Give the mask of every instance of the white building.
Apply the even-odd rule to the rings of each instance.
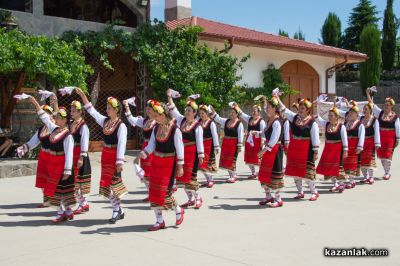
[[[249,54],[251,57],[244,65],[241,84],[250,87],[259,87],[263,86],[262,71],[272,66],[281,70],[282,76],[285,82],[290,84],[292,88],[301,91],[300,95],[292,96],[293,100],[287,97],[286,102],[293,102],[299,97],[315,98],[321,93],[335,94],[335,70],[347,64],[364,62],[368,58],[365,54],[309,42],[289,38],[217,22],[197,17],[191,15],[191,0],[165,0],[165,16],[168,27],[173,28],[180,26],[201,26],[204,30],[200,35],[200,40],[209,46],[222,50],[225,42],[229,42],[230,46],[229,54],[241,58]]]

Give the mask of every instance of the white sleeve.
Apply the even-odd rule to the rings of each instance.
[[[214,122],[211,122],[211,123],[210,127],[213,140],[214,148],[218,148],[219,146],[219,137],[218,135],[217,128]]]
[[[85,124],[81,127],[80,131],[81,137],[80,145],[81,151],[80,156],[82,156],[87,157],[87,153],[89,148],[89,144],[90,134],[88,126]]]
[[[196,146],[199,159],[200,158],[204,158],[204,151],[203,134],[203,129],[201,125],[198,125],[195,131],[196,139]]]
[[[358,131],[358,135],[359,139],[357,149],[362,150],[363,150],[365,138],[365,128],[363,124],[362,123],[359,127]]]
[[[94,118],[97,123],[98,124],[102,127],[104,126],[104,122],[107,118],[107,117],[102,115],[93,107],[92,103],[89,102],[89,103],[84,106],[84,107],[89,114]]]
[[[277,119],[272,125],[272,132],[271,137],[267,145],[266,144],[266,149],[269,151],[271,151],[275,145],[279,140],[281,133],[282,128],[280,123]]]
[[[345,126],[343,125],[342,124],[341,130],[340,132],[342,141],[343,149],[344,151],[348,151],[348,144],[347,131]]]
[[[69,135],[64,139],[63,144],[65,156],[64,173],[66,175],[72,175],[73,157],[74,140],[72,136],[73,135]]]
[[[286,117],[291,121],[289,122],[293,122],[293,120],[296,115],[297,114],[293,112],[289,109],[284,106],[283,105],[284,109],[281,110],[284,110],[284,113]]]
[[[396,139],[399,140],[400,140],[400,120],[398,117],[395,122],[395,127]]]
[[[319,135],[319,128],[317,123],[315,122],[314,122],[311,128],[311,143],[313,147],[313,151],[318,151],[319,149],[320,142]]]
[[[285,143],[283,144],[288,145],[290,142],[290,124],[289,120],[286,120],[284,124],[284,141]]]
[[[54,129],[58,128],[58,126],[50,120],[50,116],[44,111],[43,110],[39,110],[37,113],[42,122],[45,124],[49,131],[49,132],[53,132],[54,130]]]
[[[118,137],[117,151],[117,155],[116,164],[123,164],[124,162],[126,148],[127,142],[127,128],[125,124],[121,123],[118,129],[117,135]]]
[[[181,114],[175,105],[171,107],[172,109],[170,111],[170,115],[171,113],[172,117],[176,119],[178,127],[179,125],[179,128],[181,124],[183,119],[184,119],[184,116],[182,115]]]
[[[237,130],[238,134],[238,142],[237,146],[241,146],[243,145],[244,135],[244,128],[243,123],[239,122],[240,123]]]
[[[155,135],[155,128],[153,128],[151,136],[149,141],[148,144],[144,150],[144,151],[146,155],[146,157],[154,152],[156,146]]]
[[[222,118],[217,114],[215,114],[215,117],[214,115],[213,120],[219,124],[224,127],[226,122],[228,119],[226,118]]]
[[[40,144],[40,140],[38,136],[40,133],[38,129],[33,136],[32,135],[31,139],[26,143],[28,152],[29,150],[33,150],[35,148]]]
[[[324,128],[326,127],[327,121],[328,120],[324,120],[321,116],[318,115],[318,117],[316,117],[316,121],[319,125],[320,126]]]
[[[378,118],[382,110],[381,111],[381,107],[380,109],[376,104],[374,104],[373,111],[375,117]]]
[[[175,132],[174,139],[174,144],[176,152],[177,162],[177,164],[183,165],[184,163],[184,149],[182,137],[182,134],[179,128],[177,128]]]
[[[378,119],[375,119],[374,128],[374,138],[375,146],[379,146],[381,145],[380,142],[380,127]]]
[[[247,122],[245,123],[249,123],[249,121],[251,117],[252,116],[250,116],[243,112],[241,112],[239,116],[244,120]]]
[[[265,123],[264,119],[261,118],[260,125],[260,133],[264,132],[266,127],[266,123]]]
[[[127,112],[126,114],[125,112],[125,115],[127,119],[132,126],[137,126],[141,128],[145,127],[144,126],[144,118],[140,116],[138,117],[136,117],[132,116],[131,112]]]

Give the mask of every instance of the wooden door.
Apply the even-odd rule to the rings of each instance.
[[[284,102],[286,106],[290,106],[292,103],[297,102],[297,98],[309,98],[314,101],[319,94],[319,76],[317,72],[307,63],[303,61],[297,60],[293,60],[284,64],[280,69],[282,76],[283,81],[288,84],[289,84],[292,89],[299,91],[299,94],[289,96],[285,98]]]

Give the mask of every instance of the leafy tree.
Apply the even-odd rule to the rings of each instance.
[[[360,78],[361,88],[364,93],[366,88],[374,85],[378,85],[380,80],[381,66],[381,45],[380,32],[375,25],[369,25],[364,28],[361,34],[360,39],[360,51],[368,55],[368,60],[360,65]]]
[[[378,13],[375,6],[372,5],[370,0],[360,0],[359,4],[353,9],[350,15],[348,23],[349,27],[345,31],[343,39],[343,48],[351,50],[358,51],[360,42],[360,36],[365,26],[372,24],[374,25],[380,20],[376,16]]]
[[[396,40],[397,32],[396,23],[396,19],[393,13],[393,0],[387,0],[387,4],[386,9],[384,15],[383,28],[382,53],[382,58],[383,68],[386,70],[392,70],[394,65],[395,56],[396,48]]]
[[[281,29],[279,29],[278,35],[280,36],[289,37],[289,36],[288,32]]]
[[[293,38],[299,40],[303,40],[304,42],[305,38],[305,35],[299,27],[299,30],[296,32],[295,33],[293,37]]]
[[[340,37],[341,39],[341,22],[339,18],[335,13],[331,12],[330,12],[327,17],[321,30],[322,42],[323,44],[336,47],[339,47]]]

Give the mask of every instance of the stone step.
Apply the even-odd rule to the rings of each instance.
[[[6,159],[4,160],[0,160],[0,179],[3,178],[19,177],[26,176],[36,175],[37,164],[37,160],[30,160],[10,159]]]

